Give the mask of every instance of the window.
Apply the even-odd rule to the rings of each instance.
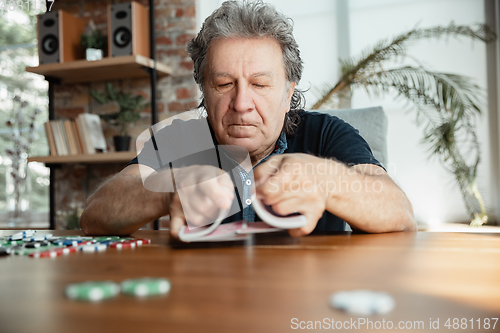
[[[13,137],[16,133],[24,138],[25,144],[20,155],[20,166],[18,170],[21,176],[25,173],[24,168],[28,154],[33,155],[48,155],[48,147],[43,124],[48,118],[47,106],[48,102],[47,93],[48,85],[42,77],[25,72],[25,66],[36,66],[38,63],[36,39],[36,12],[16,11],[0,11],[0,223],[5,224],[9,218],[8,212],[13,209],[14,197],[13,192],[14,184],[12,176],[12,172],[17,170],[15,154],[11,154],[15,145]],[[31,163],[28,167],[28,175],[26,179],[27,189],[22,203],[29,203],[29,209],[32,221],[41,221],[47,222],[48,218],[49,203],[48,199],[49,171],[43,164]],[[41,111],[34,120],[34,139],[31,143],[26,141],[30,127],[30,117],[36,107]],[[28,104],[20,113],[19,103],[14,100],[15,95]],[[6,151],[10,147],[11,152]]]

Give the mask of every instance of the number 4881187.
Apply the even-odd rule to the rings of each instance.
[[[448,318],[444,326],[450,329],[484,329],[488,330],[490,329],[495,330],[498,318],[469,319],[465,318]]]

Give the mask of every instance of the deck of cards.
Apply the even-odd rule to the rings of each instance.
[[[179,239],[185,242],[227,241],[236,240],[241,240],[247,238],[250,234],[274,232],[289,229],[299,228],[305,226],[307,222],[306,216],[295,214],[288,216],[281,216],[274,213],[270,207],[263,204],[254,196],[251,198],[252,206],[257,214],[265,222],[252,222],[240,221],[224,224],[221,223],[227,214],[227,211],[221,211],[218,217],[214,223],[210,225],[196,228],[184,226],[179,233]]]

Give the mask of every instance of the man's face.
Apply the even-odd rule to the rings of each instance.
[[[207,67],[203,89],[209,121],[214,131],[219,144],[228,145],[238,145],[247,149],[253,162],[258,161],[266,156],[274,149],[274,145],[282,130],[285,115],[289,111],[290,101],[295,83],[287,84],[281,48],[275,40],[267,38],[234,38],[230,39],[220,39],[212,41],[207,56]]]

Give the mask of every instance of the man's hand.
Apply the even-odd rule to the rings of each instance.
[[[173,169],[175,183],[177,190],[174,194],[170,204],[170,232],[173,237],[178,238],[178,234],[181,228],[188,222],[192,225],[197,226],[202,226],[214,222],[218,215],[220,210],[230,208],[234,197],[234,185],[229,176],[226,172],[216,167],[195,165],[183,168]]]
[[[305,154],[285,154],[274,156],[254,170],[257,196],[266,204],[270,205],[275,212],[281,215],[286,215],[296,212],[303,214],[308,220],[307,226],[289,231],[292,236],[306,235],[313,231],[325,210],[344,220],[354,228],[368,232],[416,231],[416,225],[411,204],[404,193],[392,180],[382,167],[371,164],[361,164],[350,167],[334,160],[325,159]]]
[[[321,174],[319,164],[325,161],[312,155],[304,154],[284,154],[282,155],[274,156],[257,167],[254,171],[254,176],[256,184],[256,193],[258,198],[265,204],[271,206],[274,212],[281,215],[287,215],[297,212],[305,216],[308,222],[304,227],[296,229],[289,230],[290,236],[300,236],[309,234],[314,230],[326,207],[327,195],[325,184],[326,170]],[[323,186],[316,186],[319,184],[323,184]]]

